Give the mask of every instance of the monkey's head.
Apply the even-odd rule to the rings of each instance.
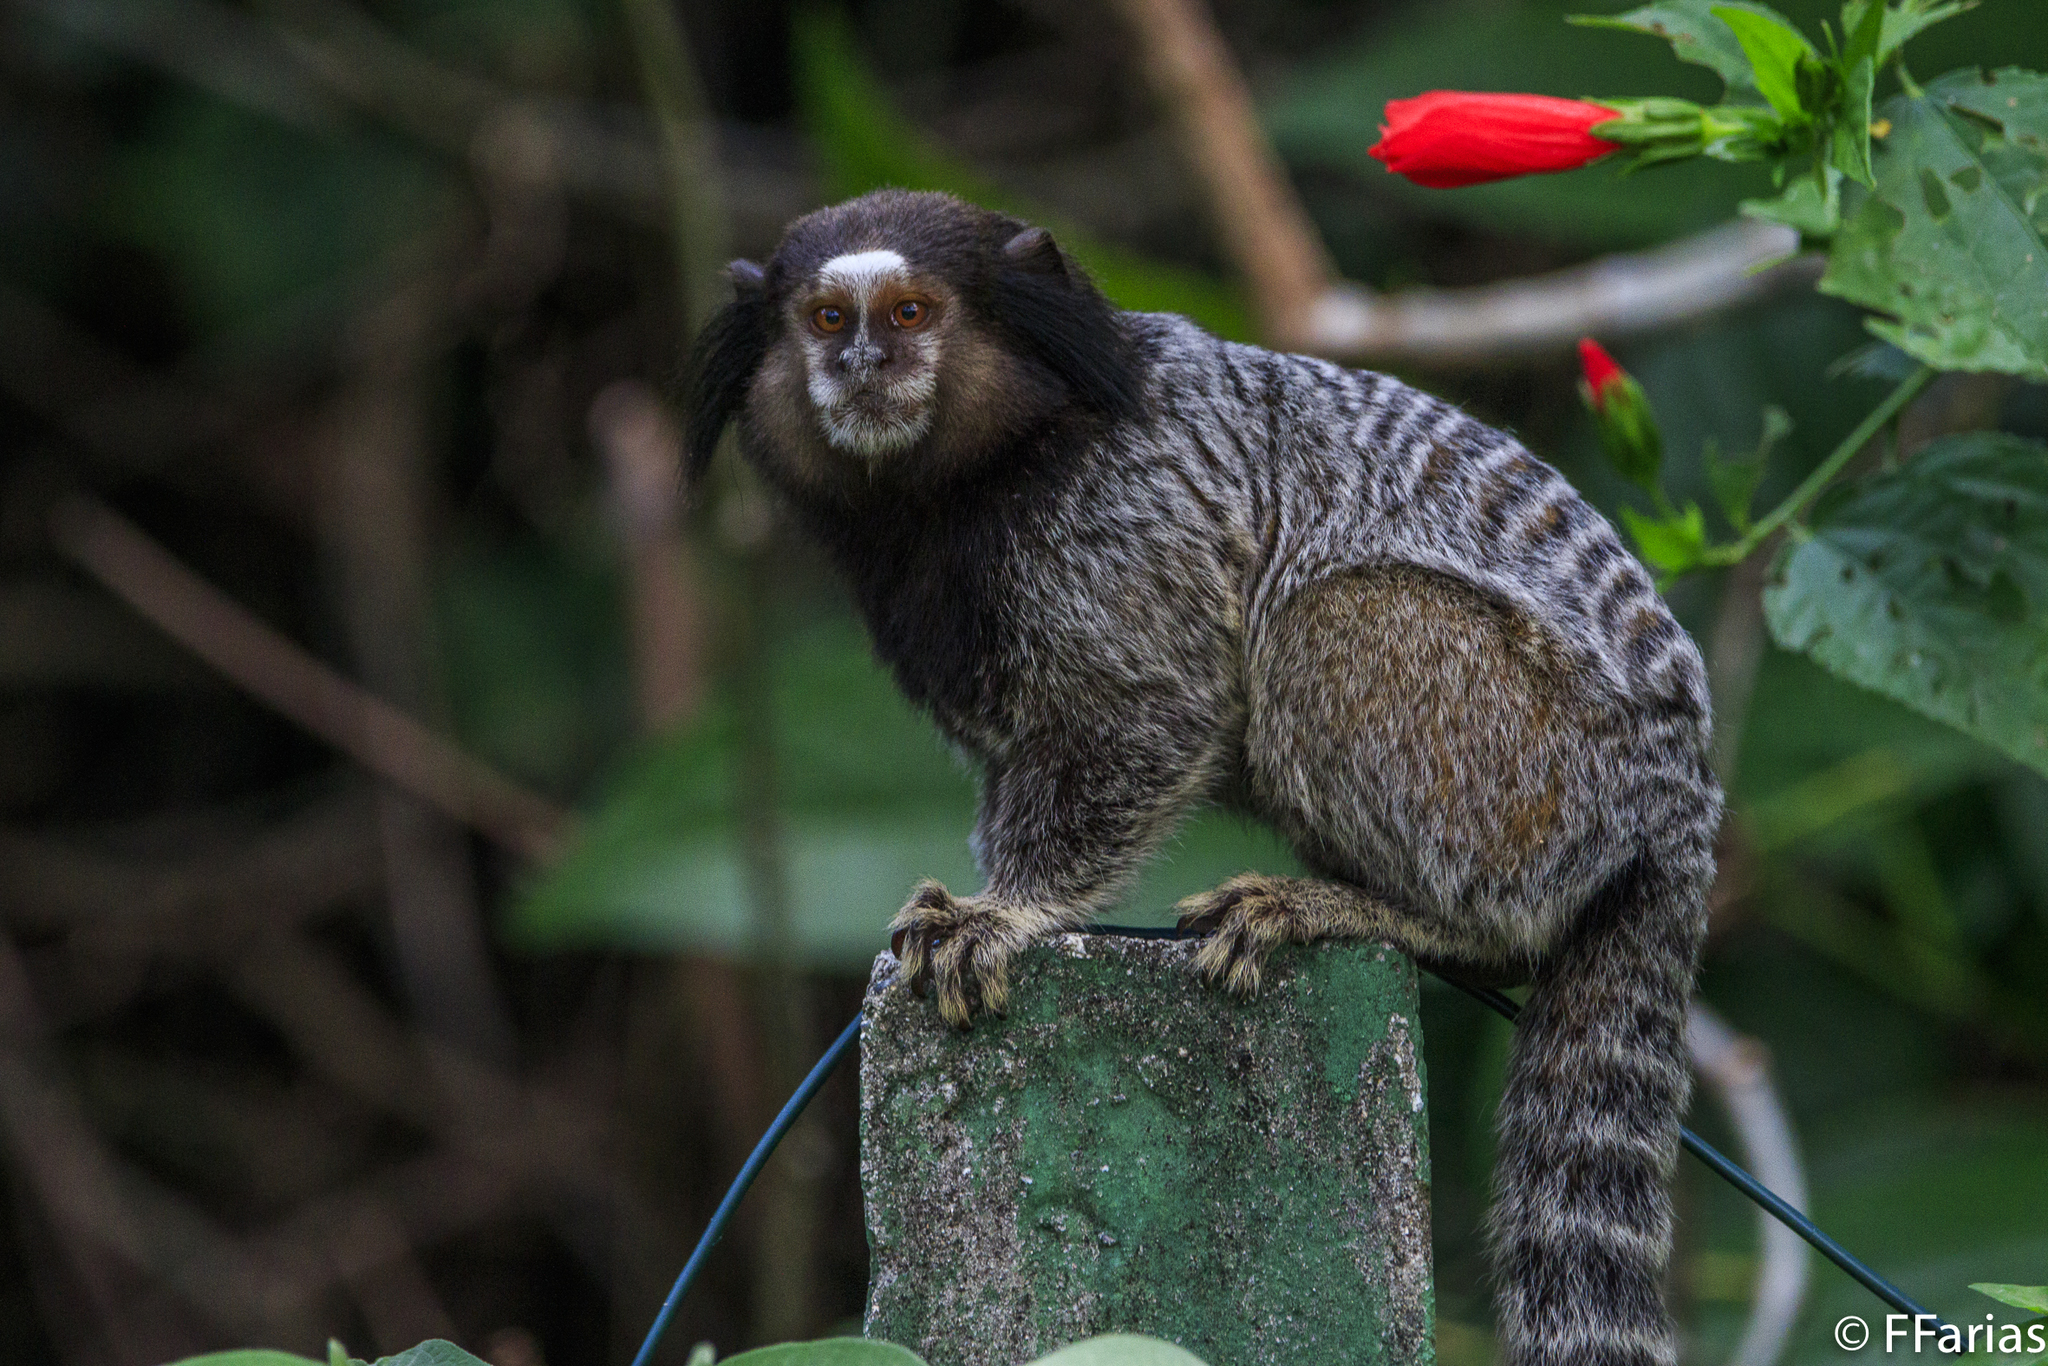
[[[691,472],[700,475],[726,423],[737,418],[747,456],[785,486],[815,491],[893,483],[921,486],[996,459],[1063,409],[1117,416],[1136,401],[1138,378],[1117,312],[1044,231],[940,194],[880,191],[796,220],[765,268],[743,260],[730,267],[736,298],[707,323],[692,352],[687,384]]]

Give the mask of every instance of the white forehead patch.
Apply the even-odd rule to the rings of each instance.
[[[820,282],[840,286],[864,300],[883,282],[907,273],[908,263],[897,251],[878,249],[837,256],[825,262],[819,271]]]

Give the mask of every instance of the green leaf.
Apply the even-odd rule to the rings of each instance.
[[[1705,544],[1704,516],[1698,505],[1689,503],[1683,512],[1667,518],[1649,518],[1626,506],[1621,509],[1623,519],[1644,560],[1665,577],[1681,574],[1700,564]]]
[[[725,1359],[721,1366],[924,1366],[923,1359],[907,1349],[895,1344],[858,1338],[841,1337],[802,1343],[779,1344],[752,1350]]]
[[[1802,60],[1817,56],[1809,41],[1782,16],[1719,3],[1709,12],[1728,26],[1734,34],[1751,68],[1753,85],[1779,115],[1788,120],[1818,112],[1803,109],[1797,74]]]
[[[1937,441],[1899,469],[1833,491],[1816,507],[1809,537],[1789,547],[1775,569],[1764,599],[1772,634],[1783,647],[1805,652],[1829,669],[1977,737],[2037,770],[2048,774],[2048,446],[2002,433],[1973,433]]]
[[[1880,116],[1892,126],[1873,157],[1875,188],[1846,207],[1820,289],[1887,315],[1870,323],[1871,330],[1928,364],[1947,369],[2006,372],[2048,381],[2048,242],[2044,242],[2042,214],[2048,209],[2048,148],[2043,145],[2043,110],[2048,107],[2048,77],[2008,69],[1987,77],[1975,72],[1955,73],[1931,84],[1921,96],[1900,95],[1886,102]]]
[[[1767,465],[1771,450],[1793,430],[1792,420],[1783,408],[1772,405],[1764,410],[1759,445],[1750,457],[1723,461],[1710,448],[1704,459],[1711,489],[1730,525],[1739,533],[1747,531],[1750,524],[1750,507]]]
[[[1740,207],[1745,216],[1786,224],[1808,237],[1829,238],[1839,230],[1841,218],[1841,184],[1844,176],[1834,165],[1823,165],[1817,174],[1802,174],[1794,178],[1781,195],[1772,198],[1744,200]]]
[[[1841,61],[1845,71],[1866,58],[1878,64],[1886,12],[1885,0],[1847,0],[1842,9],[1842,26],[1844,38]]]
[[[2039,1313],[2048,1313],[2048,1286],[2026,1286],[1992,1283],[1971,1283],[1970,1288],[1995,1300],[2010,1306]]]
[[[1856,377],[1895,386],[1905,381],[1919,370],[1919,363],[1887,341],[1869,341],[1840,357],[1828,367],[1825,373],[1827,378]]]
[[[1982,79],[1950,77],[1937,81],[1929,91],[1969,124],[1993,132],[1978,149],[1979,156],[2005,193],[2020,206],[2037,231],[2048,232],[2048,78],[2008,67]]]
[[[183,1359],[170,1366],[322,1366],[308,1358],[273,1349],[236,1349],[206,1354]]]
[[[1758,92],[1757,77],[1743,43],[1725,16],[1731,11],[1782,24],[1785,18],[1767,6],[1740,0],[1660,0],[1614,16],[1581,14],[1569,16],[1568,22],[1583,26],[1633,31],[1667,39],[1680,59],[1715,71],[1732,92]]]
[[[1844,32],[1851,38],[1845,49],[1845,61],[1852,63],[1863,55],[1870,55],[1875,66],[1881,67],[1904,43],[1925,29],[1973,8],[1978,0],[1907,0],[1887,8],[1884,0],[1848,0],[1843,9]],[[1864,28],[1879,12],[1882,16],[1879,33],[1874,42],[1865,39]]]
[[[1205,1366],[1201,1360],[1178,1346],[1155,1338],[1132,1334],[1113,1334],[1098,1337],[1068,1346],[1038,1360],[1031,1366]]]
[[[372,1366],[488,1366],[482,1360],[449,1341],[438,1339],[430,1339],[402,1352],[378,1359]]]
[[[1251,340],[1254,328],[1237,290],[1225,282],[1105,243],[1008,193],[936,145],[899,113],[871,68],[844,14],[836,9],[808,8],[799,11],[794,24],[794,60],[799,108],[808,133],[819,148],[832,198],[848,198],[882,187],[944,191],[1048,228],[1066,251],[1084,266],[1104,293],[1122,307],[1139,311],[1168,311],[1186,315],[1214,334],[1237,340]]]
[[[1867,188],[1875,184],[1871,167],[1870,136],[1874,67],[1870,58],[1864,57],[1855,63],[1845,75],[1841,106],[1835,118],[1830,138],[1829,165],[1842,175]]]

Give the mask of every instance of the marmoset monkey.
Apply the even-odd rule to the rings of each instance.
[[[1722,796],[1708,765],[1709,699],[1699,654],[1605,521],[1516,441],[1391,378],[1218,340],[1180,317],[1119,312],[1042,230],[942,195],[883,191],[798,219],[767,266],[733,264],[737,297],[704,328],[689,365],[690,465],[700,473],[727,422],[737,420],[740,450],[845,572],[879,653],[905,691],[983,771],[974,847],[988,885],[967,897],[925,882],[892,924],[904,969],[955,1026],[1005,1006],[1008,962],[1024,944],[1089,921],[1192,807],[1215,801],[1272,824],[1316,877],[1241,876],[1184,904],[1185,924],[1207,932],[1195,965],[1235,993],[1254,992],[1272,946],[1333,936],[1385,942],[1429,963],[1532,979],[1499,1111],[1500,1153],[1490,1230],[1506,1359],[1513,1366],[1644,1366],[1676,1360],[1661,1288],[1672,1228],[1668,1190],[1689,1083],[1684,1014],[1701,942]]]

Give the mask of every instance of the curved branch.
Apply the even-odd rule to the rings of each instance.
[[[1191,0],[1113,0],[1129,28],[1138,36],[1148,78],[1173,114],[1187,152],[1210,191],[1210,208],[1227,250],[1250,287],[1266,336],[1288,344],[1305,344],[1302,328],[1337,276],[1319,234],[1298,199],[1277,156],[1257,120],[1251,93],[1207,15]]]
[[[1738,1034],[1704,1003],[1694,1000],[1688,1015],[1688,1042],[1697,1070],[1715,1088],[1736,1130],[1748,1166],[1757,1178],[1799,1210],[1808,1208],[1804,1172],[1789,1118],[1778,1096],[1761,1045]],[[1783,1354],[1803,1301],[1809,1273],[1806,1245],[1795,1231],[1759,1210],[1761,1250],[1754,1303],[1731,1366],[1770,1366]]]
[[[543,862],[559,848],[572,829],[573,818],[409,716],[340,675],[203,580],[127,520],[97,501],[79,494],[58,507],[51,517],[51,533],[59,549],[160,629],[263,702],[379,774],[525,858]]]
[[[1797,256],[1797,233],[1783,226],[1738,220],[1654,249],[1607,256],[1579,266],[1514,281],[1463,289],[1418,289],[1378,296],[1350,283],[1334,287],[1316,304],[1304,333],[1306,348],[1334,359],[1466,363],[1564,349],[1584,335],[1615,338],[1672,327],[1816,280],[1822,264],[1817,256]]]

